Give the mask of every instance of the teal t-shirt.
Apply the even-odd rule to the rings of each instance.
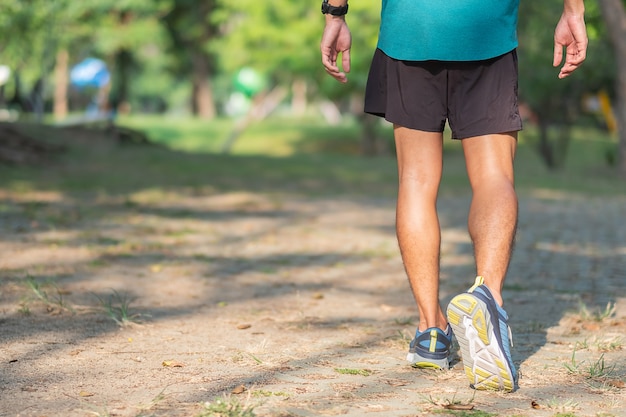
[[[517,47],[517,25],[519,0],[382,0],[381,20],[378,47],[390,57],[401,60],[422,61],[426,60],[461,61],[484,60],[505,54]]]

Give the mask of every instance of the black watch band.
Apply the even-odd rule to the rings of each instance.
[[[323,0],[322,3],[321,8],[321,12],[324,14],[330,14],[334,16],[342,16],[348,13],[348,4],[339,7],[330,5],[328,2],[330,0]]]

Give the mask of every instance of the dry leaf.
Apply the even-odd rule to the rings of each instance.
[[[531,403],[531,407],[534,409],[540,409],[542,408],[540,404],[533,400]]]
[[[167,360],[162,362],[162,366],[167,367],[183,367],[186,365],[181,362],[172,360]]]
[[[448,404],[443,407],[450,410],[472,410],[474,409],[474,405],[468,404]]]
[[[620,388],[620,389],[625,387],[625,385],[624,381],[617,379],[614,379],[606,381],[607,385],[609,385],[616,388]]]
[[[241,394],[245,392],[246,391],[246,387],[244,385],[240,385],[236,387],[230,392],[233,394]]]
[[[320,293],[316,293],[312,295],[312,298],[318,300],[320,300],[324,298],[324,294]]]
[[[242,329],[247,329],[252,327],[251,324],[241,324],[237,326],[237,329],[244,330]]]
[[[79,394],[80,397],[91,397],[95,395],[95,394],[90,392],[84,391],[80,391]]]
[[[600,325],[596,323],[584,323],[582,326],[585,330],[590,331],[596,331],[600,330]]]

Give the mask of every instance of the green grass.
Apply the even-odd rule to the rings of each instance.
[[[124,293],[120,293],[115,290],[113,290],[111,294],[107,297],[96,296],[105,314],[123,328],[124,327],[137,322],[138,314],[132,314],[130,310],[130,305],[134,300],[134,298]]]
[[[203,410],[195,417],[252,417],[256,416],[254,410],[255,406],[247,404],[242,404],[236,397],[227,397],[223,399],[218,399],[212,402],[206,403],[203,406]]]
[[[373,158],[363,158],[358,155],[359,149],[360,128],[357,123],[348,119],[339,126],[328,126],[318,119],[288,119],[275,117],[253,125],[243,133],[232,150],[231,156],[242,158],[242,162],[254,165],[275,162],[290,175],[294,174],[296,178],[309,175],[322,181],[327,179],[326,172],[334,177],[339,173],[342,180],[354,183],[360,178],[345,174],[344,170],[355,169],[367,176],[361,179],[370,183],[372,176],[381,177],[390,182],[395,180],[395,163],[392,156]],[[537,131],[531,125],[521,132],[516,160],[517,184],[519,188],[533,188],[601,194],[623,191],[623,179],[617,178],[615,169],[606,163],[606,150],[616,147],[615,139],[604,132],[590,128],[572,128],[572,139],[563,168],[558,171],[551,171],[546,168],[532,145],[537,139]],[[182,120],[150,117],[133,117],[122,119],[121,123],[145,130],[151,139],[175,149],[198,153],[217,153],[235,123],[229,120],[204,121],[191,119]],[[444,147],[446,153],[442,188],[467,187],[467,181],[460,142],[450,140],[447,132]],[[391,126],[381,122],[378,132],[393,153]],[[322,168],[313,174],[309,169],[312,165]],[[269,158],[262,162],[257,158]],[[336,164],[342,164],[343,171]]]
[[[335,372],[345,375],[353,375],[370,376],[372,373],[372,371],[364,369],[341,368],[340,368],[334,368]]]
[[[164,146],[116,145],[113,141],[91,136],[73,140],[67,152],[55,158],[45,166],[0,166],[0,188],[18,195],[35,191],[50,191],[79,197],[86,195],[95,201],[121,195],[129,208],[138,207],[143,199],[159,200],[188,195],[209,195],[221,192],[251,191],[278,195],[335,196],[339,195],[392,198],[396,195],[397,171],[394,156],[364,157],[358,154],[360,132],[358,124],[348,121],[338,126],[329,126],[316,119],[288,119],[275,117],[253,125],[242,135],[229,156],[216,153],[234,125],[230,120],[207,121],[161,117],[139,116],[121,119],[120,123],[144,130],[152,140]],[[613,142],[603,132],[586,129],[575,129],[566,164],[562,171],[550,172],[543,165],[536,153],[529,145],[535,132],[530,128],[521,135],[516,164],[516,178],[518,189],[531,192],[542,190],[544,196],[559,198],[561,191],[597,195],[623,194],[624,184],[606,164],[604,157],[605,148]],[[442,193],[469,190],[460,142],[445,139],[444,174],[441,189]],[[69,134],[65,131],[29,126],[29,130],[46,141],[66,142]],[[49,223],[59,223],[67,213],[45,212],[44,208],[24,206],[31,216],[47,215]],[[380,134],[391,144],[391,127],[380,124]],[[89,210],[75,214],[89,218]]]
[[[35,297],[46,305],[52,307],[73,312],[73,309],[64,298],[63,292],[58,288],[54,282],[43,283],[28,275],[25,280],[27,286]],[[26,302],[24,302],[20,309],[21,313],[28,315],[30,311]],[[48,290],[51,288],[54,292],[54,294],[50,294]]]

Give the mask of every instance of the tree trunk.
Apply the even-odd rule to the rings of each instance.
[[[547,122],[540,117],[538,125],[539,129],[539,141],[537,145],[538,152],[549,170],[554,170],[556,166],[553,149],[550,142],[549,131],[549,126]]]
[[[626,177],[626,8],[624,7],[623,0],[600,0],[599,2],[609,35],[613,44],[617,66],[617,72],[616,91],[617,101],[615,110],[618,127],[619,142],[618,149],[618,168],[621,175]]]
[[[130,112],[130,105],[129,101],[130,93],[130,84],[131,70],[133,58],[131,52],[125,49],[121,49],[117,51],[115,57],[117,77],[115,81],[117,85],[112,98],[112,110],[125,114]]]
[[[213,100],[211,84],[210,83],[210,65],[208,56],[203,51],[194,51],[192,59],[193,61],[192,77],[193,91],[192,100],[193,112],[202,119],[210,120],[215,117],[216,112]]]
[[[59,121],[67,117],[68,111],[68,84],[69,62],[69,55],[67,49],[62,49],[57,53],[55,71],[54,76],[55,80],[53,112],[55,120]]]
[[[307,105],[307,82],[303,79],[296,79],[292,84],[292,98],[291,102],[292,112],[294,116],[302,116],[306,113]]]

